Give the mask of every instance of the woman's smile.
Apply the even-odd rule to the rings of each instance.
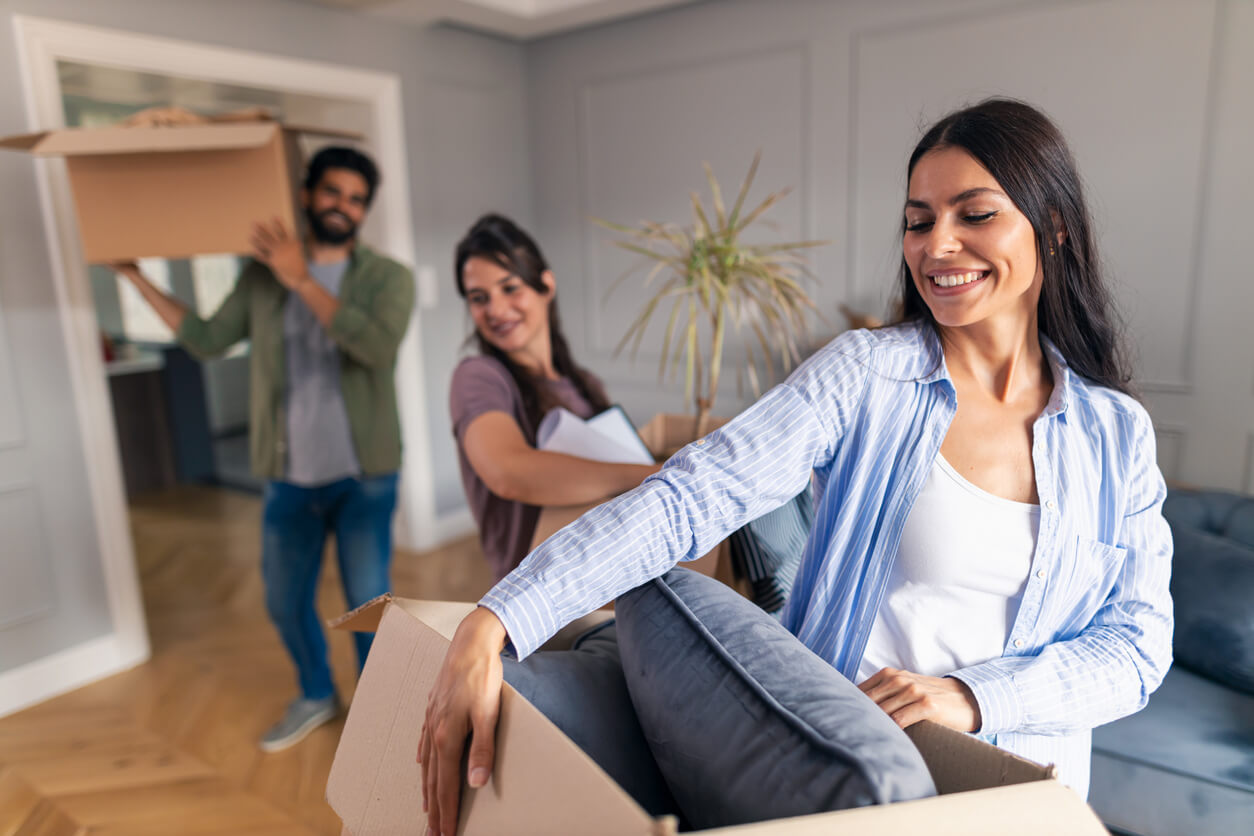
[[[1042,276],[1033,227],[991,174],[965,150],[956,147],[941,147],[922,155],[912,172],[904,214],[903,254],[917,289],[936,320],[942,327],[961,327],[1008,318],[1026,321],[1034,316]]]

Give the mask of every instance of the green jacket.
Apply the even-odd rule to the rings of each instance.
[[[409,269],[358,244],[353,251],[338,294],[341,304],[327,332],[340,349],[340,383],[357,458],[365,475],[375,475],[397,471],[401,458],[401,434],[394,379],[397,352],[413,309],[415,289]],[[232,291],[208,320],[187,312],[177,334],[178,341],[201,360],[220,354],[241,340],[250,339],[250,455],[252,471],[265,479],[282,480],[286,474],[284,306],[289,293],[264,265],[253,260],[245,267]]]

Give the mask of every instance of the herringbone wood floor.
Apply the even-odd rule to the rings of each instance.
[[[259,500],[252,496],[213,488],[185,487],[142,499],[131,506],[131,522],[153,649],[149,663],[0,720],[0,836],[231,834],[340,834],[339,820],[324,800],[324,788],[343,720],[326,725],[291,750],[266,756],[255,742],[296,692],[291,666],[265,614],[259,572]],[[393,568],[394,590],[402,596],[474,601],[490,586],[490,576],[474,537],[425,554],[397,553]],[[351,698],[355,667],[348,635],[330,634],[331,656],[341,694]],[[325,618],[345,609],[332,559],[328,559],[320,589],[319,608]]]

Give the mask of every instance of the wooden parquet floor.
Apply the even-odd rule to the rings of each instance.
[[[340,822],[324,799],[324,788],[343,723],[342,716],[283,753],[263,754],[256,740],[278,717],[296,690],[294,673],[264,609],[259,571],[259,498],[214,488],[182,487],[142,499],[131,506],[131,522],[153,650],[150,662],[0,720],[0,836],[119,836],[340,834]],[[422,554],[397,552],[393,568],[394,590],[402,596],[476,601],[492,580],[474,537]],[[356,673],[350,636],[330,633],[330,655],[341,696],[351,698]],[[327,559],[319,594],[319,612],[329,619],[345,610],[333,559]]]

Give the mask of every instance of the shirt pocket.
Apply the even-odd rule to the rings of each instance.
[[[1055,585],[1055,606],[1050,608],[1055,612],[1055,630],[1065,637],[1074,636],[1086,627],[1109,596],[1115,585],[1127,555],[1127,549],[1077,534],[1071,548],[1066,550],[1066,560],[1059,570],[1059,580],[1064,582]]]

